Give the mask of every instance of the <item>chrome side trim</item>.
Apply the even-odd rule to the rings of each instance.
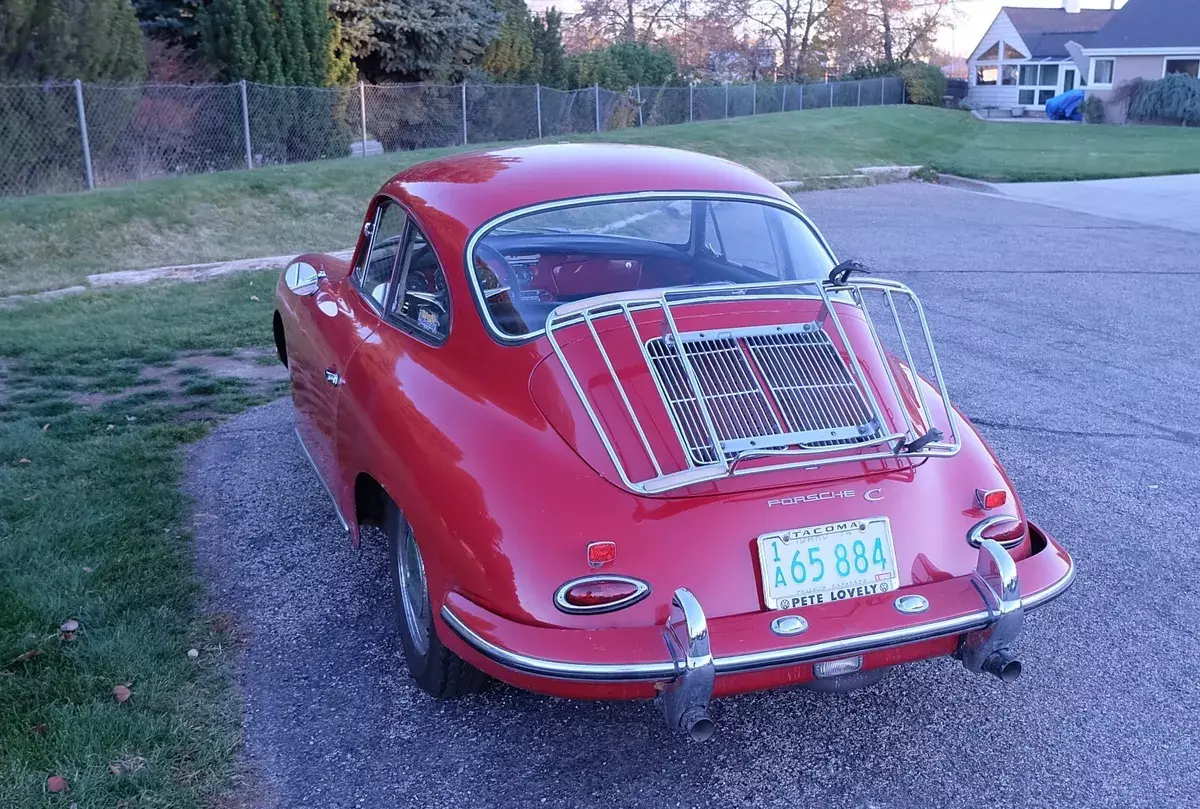
[[[985,540],[984,532],[993,527],[1011,522],[1021,522],[1020,518],[1010,515],[995,515],[983,519],[971,527],[967,534],[967,541],[973,548],[980,548]],[[1004,549],[1011,549],[1020,545],[1024,537],[1003,542],[995,541]]]
[[[304,454],[315,473],[317,478],[321,483],[332,502],[337,517],[342,526],[344,531],[349,532],[350,526],[343,515],[336,498],[331,489],[318,468],[297,428],[294,431],[300,446]]]
[[[715,671],[720,674],[750,671],[811,662],[831,657],[848,656],[985,628],[994,620],[992,612],[985,608],[965,615],[856,637],[748,654],[713,658]],[[519,672],[563,680],[612,682],[665,681],[680,675],[679,664],[670,660],[648,663],[580,663],[532,657],[503,648],[485,639],[467,626],[444,604],[439,612],[446,625],[476,651],[503,666]],[[1074,581],[1075,568],[1073,560],[1067,574],[1049,587],[1020,599],[1025,612],[1041,607],[1064,593]]]
[[[554,596],[555,606],[562,612],[573,614],[601,614],[615,611],[631,606],[646,597],[650,592],[650,586],[642,580],[627,576],[615,574],[596,574],[577,578],[567,581],[556,590]],[[583,607],[571,604],[565,598],[568,590],[577,586],[602,581],[620,582],[634,586],[635,592],[621,599],[590,607]]]

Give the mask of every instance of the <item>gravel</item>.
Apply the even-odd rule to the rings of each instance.
[[[650,703],[570,703],[497,686],[459,703],[437,704],[411,685],[392,625],[384,543],[374,534],[353,551],[294,439],[290,403],[282,400],[232,419],[191,451],[188,491],[196,500],[196,554],[215,609],[236,613],[247,641],[237,667],[245,703],[246,763],[258,782],[259,805],[270,807],[544,806],[719,807],[1162,806],[1190,802],[1200,788],[1196,765],[1199,650],[1196,627],[1200,546],[1191,512],[1200,484],[1200,434],[1196,431],[1200,236],[1120,222],[950,189],[907,183],[804,195],[801,200],[844,258],[857,257],[916,288],[924,301],[955,401],[981,427],[1014,478],[1028,511],[1072,550],[1080,567],[1076,585],[1066,596],[1029,619],[1020,646],[1026,673],[1012,686],[968,674],[952,660],[926,661],[898,670],[878,685],[843,696],[790,691],[723,699],[714,704],[718,735],[702,745],[668,733]]]

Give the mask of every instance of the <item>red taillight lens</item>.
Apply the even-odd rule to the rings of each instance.
[[[589,565],[593,567],[599,567],[615,560],[615,543],[610,541],[590,543],[587,547],[587,560]]]
[[[650,591],[649,585],[639,580],[622,576],[592,576],[567,582],[556,592],[555,601],[558,608],[566,612],[594,613],[611,611],[628,607],[644,598]]]
[[[984,509],[988,510],[997,508],[1005,505],[1007,498],[1006,490],[1000,489],[988,490],[976,489],[976,499],[979,506]]]

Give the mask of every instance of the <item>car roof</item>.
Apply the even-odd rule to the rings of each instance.
[[[463,242],[479,226],[498,215],[535,204],[582,197],[650,191],[700,191],[767,196],[784,201],[790,199],[777,186],[751,170],[727,160],[690,151],[638,145],[577,143],[569,144],[543,144],[458,154],[420,163],[397,174],[380,189],[404,203],[429,226],[460,229]]]

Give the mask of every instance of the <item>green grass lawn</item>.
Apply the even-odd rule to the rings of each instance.
[[[410,164],[456,150],[446,149],[324,161],[299,165],[150,181],[97,192],[15,199],[0,202],[0,295],[57,288],[82,282],[89,273],[350,247],[370,195],[392,174]],[[943,171],[981,179],[1019,181],[1082,179],[1200,171],[1200,131],[1168,127],[1063,126],[982,122],[965,113],[929,108],[896,106],[828,109],[763,115],[716,122],[624,130],[575,138],[675,146],[731,158],[778,180],[847,173],[862,165],[921,164]]]
[[[190,553],[186,502],[180,490],[182,444],[199,438],[223,415],[281,394],[279,383],[255,384],[206,372],[243,348],[268,348],[274,272],[241,276],[212,283],[149,287],[25,305],[0,315],[0,807],[211,807],[234,788],[241,722],[229,671],[236,640],[235,625],[223,617],[202,614]],[[46,781],[53,774],[66,779],[70,792],[49,795]],[[129,686],[133,695],[122,704],[113,696],[115,685]],[[58,630],[69,619],[80,626],[71,638]]]

